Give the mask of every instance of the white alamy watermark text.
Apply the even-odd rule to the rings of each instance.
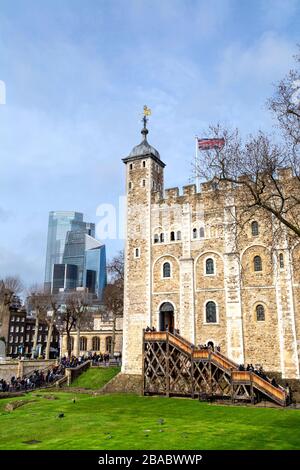
[[[6,103],[6,86],[4,81],[0,80],[0,105],[5,105]]]

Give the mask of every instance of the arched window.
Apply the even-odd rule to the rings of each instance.
[[[80,351],[86,351],[87,349],[87,338],[85,337],[80,337]]]
[[[144,160],[143,162],[143,168],[147,167],[146,166],[146,162]]]
[[[197,230],[198,229],[194,228],[192,234],[193,232],[193,239],[196,239],[197,237]]]
[[[112,353],[112,338],[113,337],[109,336],[107,337],[106,338],[106,350],[108,353]]]
[[[131,162],[130,166],[130,170],[134,169],[133,168],[133,164]]]
[[[93,337],[92,340],[92,350],[95,351],[100,351],[100,338],[98,337]]]
[[[175,241],[175,233],[173,230],[170,234],[170,239],[171,241]]]
[[[251,224],[252,237],[253,236],[258,236],[259,234],[259,226],[257,221],[253,221]]]
[[[282,253],[280,253],[279,258],[279,262],[280,268],[284,268],[284,257]]]
[[[158,234],[154,234],[154,243],[158,243],[159,242],[159,238]]]
[[[260,304],[256,306],[256,317],[257,321],[265,321],[265,310],[263,305]]]
[[[164,233],[161,233],[160,236],[160,242],[163,243],[164,241]]]
[[[181,239],[181,231],[177,231],[177,240],[180,241]]]
[[[199,231],[199,234],[200,238],[204,238],[205,234],[204,229],[204,227],[201,227]]]
[[[253,261],[254,263],[254,271],[259,272],[257,271],[262,271],[262,261],[260,256],[255,256]]]
[[[208,301],[206,305],[206,323],[216,323],[217,321],[217,317],[216,306],[215,302],[211,301]]]
[[[206,258],[206,274],[214,274],[214,262],[212,258],[208,258],[207,260]]]
[[[163,265],[163,277],[166,278],[170,278],[171,276],[171,266],[169,262],[165,262]]]

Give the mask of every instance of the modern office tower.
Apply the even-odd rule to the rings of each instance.
[[[61,290],[72,290],[76,289],[77,285],[78,273],[78,268],[76,265],[66,264],[54,264],[53,268],[52,289],[52,293],[57,293]]]
[[[45,274],[45,288],[51,292],[52,287],[53,269],[55,264],[64,264],[63,259],[65,251],[66,240],[68,232],[77,232],[89,235],[89,236],[94,237],[95,233],[95,224],[84,222],[82,213],[71,211],[51,211],[49,214],[48,235],[47,242],[46,265]]]
[[[95,293],[99,299],[102,299],[104,289],[106,285],[107,280],[106,273],[106,254],[105,245],[98,244],[99,246],[86,250],[85,255],[84,286],[88,288],[90,293],[91,292]]]
[[[77,285],[84,288],[84,280],[85,258],[85,254],[87,250],[101,246],[101,243],[91,236],[85,233],[81,232],[71,231],[67,233],[64,253],[63,258],[63,263],[65,264],[76,265],[78,270],[77,277]]]

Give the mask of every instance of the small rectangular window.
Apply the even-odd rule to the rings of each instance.
[[[144,160],[143,162],[143,168],[147,167],[146,166],[146,162]]]
[[[134,254],[135,258],[139,258],[140,256],[140,249],[139,248],[135,248]]]
[[[284,257],[282,253],[279,255],[280,268],[282,268],[280,269],[284,268]]]

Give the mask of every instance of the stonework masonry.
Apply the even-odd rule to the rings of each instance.
[[[203,183],[198,193],[195,185],[185,186],[181,195],[178,188],[164,189],[164,164],[160,159],[158,152],[149,145],[145,136],[143,141],[124,161],[126,168],[127,218],[125,257],[125,277],[122,374],[142,375],[142,330],[148,326],[160,330],[167,326],[179,329],[181,335],[196,345],[211,341],[220,347],[222,352],[238,363],[260,365],[267,371],[279,372],[284,378],[299,379],[300,328],[300,243],[292,242],[284,232],[274,245],[274,234],[272,228],[277,224],[267,213],[256,212],[252,219],[245,222],[242,237],[237,237],[236,218],[241,211],[242,203],[237,190],[226,184],[219,186],[217,193],[212,183]]]

